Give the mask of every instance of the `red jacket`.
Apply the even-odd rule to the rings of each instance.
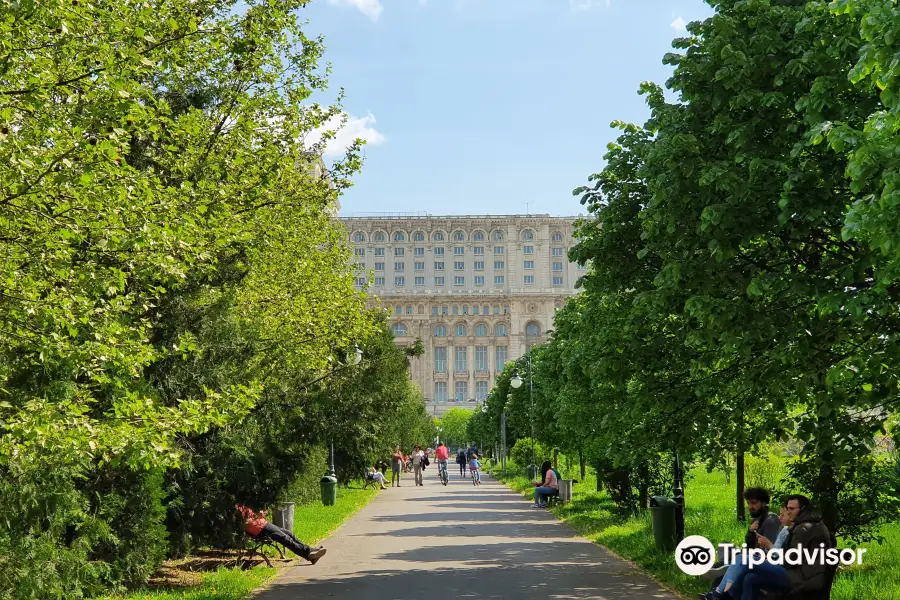
[[[438,446],[435,452],[435,456],[437,460],[447,460],[449,457],[449,449],[445,446]]]
[[[268,522],[265,518],[265,511],[260,511],[258,514],[249,508],[244,506],[236,505],[237,510],[240,512],[245,521],[245,531],[253,537],[257,537]]]

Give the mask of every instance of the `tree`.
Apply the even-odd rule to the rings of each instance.
[[[469,423],[473,415],[473,411],[462,408],[452,408],[443,414],[440,423],[442,429],[441,438],[446,445],[453,447],[465,447],[469,441],[468,429]]]

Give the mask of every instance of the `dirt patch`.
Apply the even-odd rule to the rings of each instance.
[[[252,560],[247,560],[247,551],[242,553],[237,550],[207,550],[198,552],[188,557],[166,561],[148,581],[147,586],[153,588],[181,588],[199,585],[202,581],[204,573],[213,572],[221,568],[232,568],[240,566],[244,571],[266,563],[257,553]],[[284,566],[290,563],[291,559],[270,558],[274,567]]]

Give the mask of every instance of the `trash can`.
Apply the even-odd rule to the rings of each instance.
[[[280,509],[274,511],[272,520],[273,524],[293,533],[293,528],[295,503],[291,502],[285,502]]]
[[[652,524],[652,529],[656,545],[659,550],[666,552],[673,552],[677,546],[676,535],[675,519],[677,504],[673,499],[662,496],[653,496],[650,500],[650,509]]]
[[[529,480],[535,480],[538,472],[538,468],[535,464],[531,464],[526,467],[526,474]]]
[[[560,479],[558,482],[559,498],[560,502],[565,503],[571,502],[572,498],[573,490],[573,479]]]
[[[337,478],[328,473],[320,480],[322,500],[323,505],[327,506],[331,506],[335,505],[336,499]]]

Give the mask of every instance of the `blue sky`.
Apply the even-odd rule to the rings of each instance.
[[[303,12],[310,22],[306,32],[325,35],[326,60],[332,64],[331,90],[346,89],[345,109],[351,119],[330,150],[338,152],[341,141],[358,136],[367,139],[365,168],[341,202],[343,215],[376,212],[427,212],[433,214],[519,214],[527,212],[573,215],[584,211],[570,191],[602,167],[606,144],[616,136],[608,124],[615,119],[642,122],[649,113],[637,90],[640,81],[651,80],[663,84],[671,72],[660,61],[687,22],[711,15],[711,9],[701,0],[315,0]]]

